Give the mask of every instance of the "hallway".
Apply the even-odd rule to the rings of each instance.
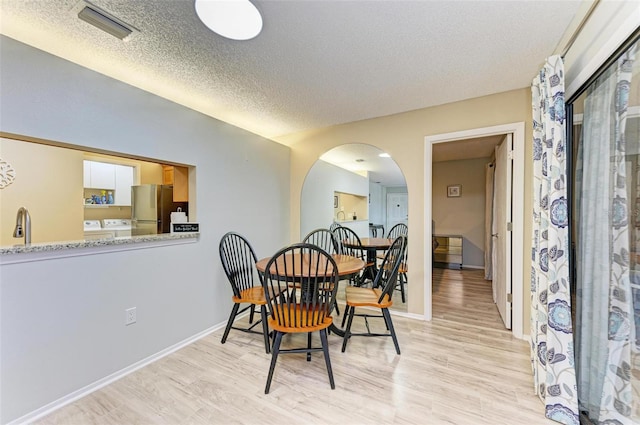
[[[484,271],[468,269],[460,270],[453,269],[433,268],[433,318],[464,324],[499,330],[506,330],[503,322],[500,317],[496,306],[492,299],[491,281],[484,280]]]

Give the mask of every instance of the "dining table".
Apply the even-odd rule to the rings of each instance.
[[[380,238],[374,237],[372,238],[360,238],[360,245],[357,245],[357,241],[349,240],[342,241],[342,244],[347,247],[357,249],[361,247],[366,251],[366,262],[368,265],[363,277],[371,279],[373,281],[375,279],[378,270],[377,265],[377,251],[387,251],[395,240],[390,238]]]
[[[366,264],[361,258],[340,254],[332,254],[331,256],[334,260],[338,268],[338,275],[342,280],[360,272],[364,268]],[[276,269],[280,271],[294,269],[290,265],[294,262],[298,263],[301,261],[299,253],[281,256],[276,260],[277,264],[273,264],[271,270],[275,273]],[[320,269],[316,269],[311,267],[311,274],[291,276],[283,276],[283,277],[294,280],[302,278],[311,277],[328,274],[333,272],[332,270]],[[267,273],[266,267],[272,257],[267,257],[259,260],[256,264],[257,270],[261,273]],[[344,336],[344,330],[337,325],[339,321],[334,320],[329,328],[330,331],[340,336]],[[304,270],[309,271],[309,268],[305,267]]]

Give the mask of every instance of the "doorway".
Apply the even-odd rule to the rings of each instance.
[[[386,217],[387,229],[391,229],[396,225],[401,223],[407,225],[408,225],[408,193],[399,193],[387,192]]]
[[[512,287],[512,331],[514,336],[523,339],[523,321],[524,288],[525,282],[523,269],[524,259],[524,157],[524,122],[513,123],[458,132],[429,136],[425,137],[425,169],[430,171],[433,167],[433,145],[483,137],[511,134],[513,135],[513,171],[512,180],[513,188],[511,232],[512,236],[511,245],[512,261],[510,274],[514,283]],[[433,312],[432,307],[433,298],[432,291],[432,257],[427,250],[424,257],[425,282],[424,297],[424,318],[431,321]],[[432,223],[432,203],[433,195],[432,191],[433,175],[428,171],[425,175],[424,209],[425,223]],[[426,241],[432,241],[432,226],[425,225],[425,247],[429,245]]]

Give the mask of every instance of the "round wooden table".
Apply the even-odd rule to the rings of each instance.
[[[361,238],[360,240],[362,248],[367,251],[367,263],[372,265],[364,272],[373,282],[377,273],[377,258],[376,253],[379,249],[385,251],[389,249],[395,239],[388,238]],[[342,241],[343,245],[350,248],[361,248],[351,241]]]
[[[364,261],[359,258],[346,255],[334,254],[332,256],[338,267],[338,275],[341,277],[346,277],[351,275],[357,273],[365,267]],[[284,270],[284,263],[291,264],[290,262],[296,260],[294,261],[300,262],[298,254],[294,255],[289,255],[278,258],[278,267],[280,270]],[[256,268],[262,273],[264,273],[267,265],[271,257],[260,259],[256,264]],[[303,277],[301,276],[289,276],[292,277]],[[314,273],[318,273],[317,269]],[[322,273],[327,272],[323,270]]]
[[[359,258],[346,255],[334,254],[332,256],[338,267],[338,275],[342,278],[346,278],[361,271],[365,266],[365,262]],[[294,261],[300,262],[299,254],[294,255],[287,255],[283,257],[279,257],[277,261],[279,270],[285,270],[284,265]],[[265,273],[267,264],[271,260],[271,256],[260,260],[256,264],[257,270],[261,273]],[[344,336],[344,330],[337,326],[338,321],[334,319],[329,329],[334,333],[340,336]],[[316,277],[320,273],[324,274],[327,270],[312,270]],[[312,277],[310,276],[286,276],[291,278]],[[272,265],[273,269],[272,269],[275,273],[275,265]],[[292,267],[287,267],[288,271]]]

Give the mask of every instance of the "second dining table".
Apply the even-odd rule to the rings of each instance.
[[[365,263],[362,259],[348,255],[338,254],[334,254],[330,256],[334,259],[338,268],[338,274],[341,279],[345,279],[352,275],[359,273],[365,267]],[[272,266],[272,270],[289,270],[293,268],[285,266],[294,262],[300,262],[299,253],[278,258],[278,264]],[[267,273],[266,267],[272,257],[267,257],[258,261],[255,266],[260,273]],[[344,332],[336,323],[335,319],[330,327],[331,331],[340,336],[344,336]],[[283,276],[294,279],[302,277],[314,277],[312,276]],[[314,270],[313,273],[326,273],[326,270]]]
[[[361,246],[366,252],[366,261],[369,266],[365,272],[365,278],[369,278],[373,281],[377,273],[377,250],[385,251],[389,249],[393,242],[393,239],[389,238],[361,238],[360,240]],[[340,241],[344,246],[357,249],[361,247],[356,245],[354,241]]]

